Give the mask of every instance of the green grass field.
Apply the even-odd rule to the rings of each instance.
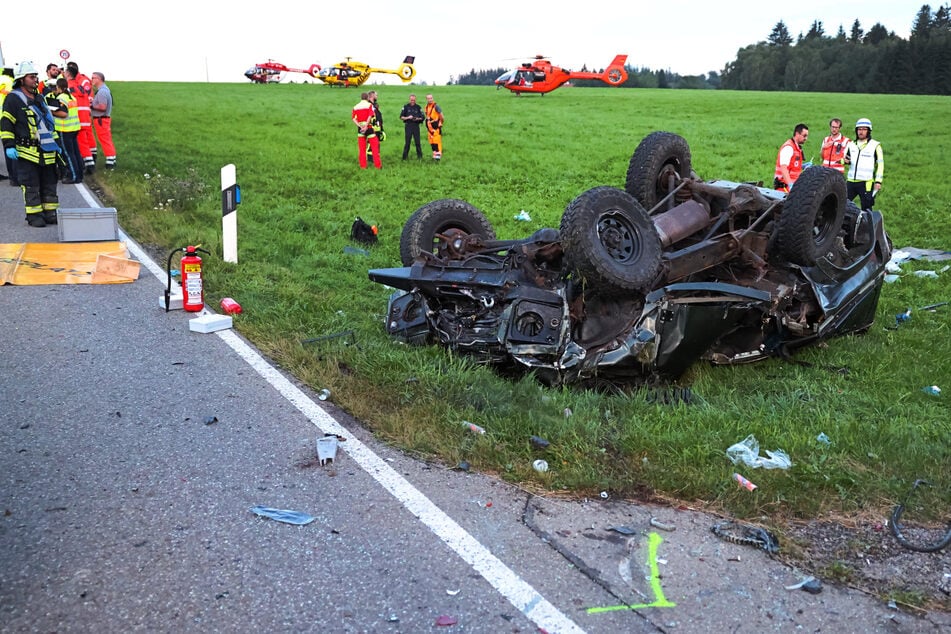
[[[222,296],[235,297],[244,307],[234,326],[281,366],[314,388],[330,387],[335,401],[384,438],[414,454],[452,466],[465,459],[474,468],[541,490],[676,499],[742,516],[817,517],[887,512],[920,477],[936,485],[919,496],[921,516],[940,521],[951,504],[951,380],[951,305],[929,312],[915,309],[951,299],[951,269],[932,279],[913,276],[915,269],[939,269],[941,263],[906,263],[899,281],[884,287],[876,323],[869,333],[800,351],[793,362],[777,359],[735,368],[696,364],[680,382],[695,395],[692,404],[657,404],[643,390],[621,396],[543,387],[529,378],[511,380],[435,347],[412,348],[393,342],[381,327],[389,290],[367,280],[367,269],[399,265],[398,241],[403,222],[417,207],[440,198],[462,198],[487,213],[500,238],[521,237],[543,226],[558,227],[563,209],[575,196],[596,185],[623,186],[629,157],[642,138],[656,129],[679,133],[691,144],[694,170],[703,178],[770,182],[777,149],[800,120],[812,128],[805,155],[815,160],[830,117],[841,117],[847,129],[859,117],[870,117],[886,154],[885,182],[878,203],[895,246],[951,249],[951,99],[946,97],[564,88],[545,96],[516,96],[493,88],[377,86],[387,128],[382,170],[359,171],[350,112],[358,91],[310,85],[247,85],[116,83],[114,127],[120,170],[96,175],[128,232],[162,259],[172,248],[199,243],[216,255],[206,259],[206,301],[214,307]],[[411,91],[422,101],[430,90],[446,114],[443,161],[400,161],[404,132],[397,116]],[[243,196],[239,211],[239,265],[221,262],[219,169],[234,162]],[[753,433],[764,449],[783,449],[795,463],[790,470],[737,469],[724,450]],[[343,253],[355,215],[380,227],[380,242],[367,256]],[[730,480],[736,469],[760,487],[752,494]],[[912,307],[912,319],[895,330],[895,315]],[[531,434],[551,441],[547,450],[532,449]],[[540,475],[530,465],[541,456],[552,468]],[[463,429],[463,419],[488,430],[480,436]],[[945,388],[937,398],[921,391],[929,384]],[[300,342],[352,330],[353,336]],[[828,447],[815,439],[822,432],[832,441]],[[513,219],[523,209],[532,222]]]

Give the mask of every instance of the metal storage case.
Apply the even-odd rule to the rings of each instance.
[[[119,240],[119,234],[116,208],[100,208],[96,209],[86,208],[59,208],[57,212],[57,219],[60,242],[105,241]]]

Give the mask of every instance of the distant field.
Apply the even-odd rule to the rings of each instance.
[[[703,178],[771,182],[776,151],[800,120],[811,126],[806,156],[817,160],[829,117],[840,116],[848,130],[858,117],[869,117],[886,153],[885,185],[878,202],[895,246],[951,249],[951,97],[564,88],[546,96],[516,96],[490,87],[378,87],[388,138],[383,144],[383,171],[359,171],[350,112],[359,92],[312,85],[249,85],[115,83],[115,128],[120,170],[100,176],[127,232],[163,256],[173,247],[199,243],[217,255],[206,259],[208,304],[230,295],[244,306],[235,327],[282,366],[315,388],[330,387],[336,403],[362,420],[380,436],[420,456],[452,466],[465,459],[474,468],[540,489],[681,499],[748,517],[763,515],[808,517],[888,511],[918,477],[936,484],[921,496],[922,516],[940,520],[951,506],[951,332],[951,306],[928,312],[913,310],[912,319],[895,330],[895,314],[951,299],[951,269],[932,279],[913,276],[914,269],[937,269],[940,265],[922,262],[905,265],[901,280],[884,288],[877,322],[869,333],[801,351],[793,362],[777,359],[733,369],[696,364],[681,381],[696,396],[691,404],[654,404],[643,391],[621,396],[545,388],[528,379],[509,380],[434,347],[410,348],[391,342],[381,327],[389,291],[367,279],[366,269],[399,265],[398,240],[403,221],[419,206],[440,198],[462,198],[486,212],[501,238],[520,237],[542,226],[558,227],[563,208],[578,194],[599,184],[622,187],[630,155],[643,136],[660,129],[683,135],[691,145],[694,170]],[[397,114],[411,91],[422,101],[431,90],[447,116],[443,163],[400,161],[404,133]],[[754,433],[764,449],[786,450],[795,465],[790,470],[745,472],[759,487],[753,495],[733,484],[725,448]],[[226,163],[235,163],[243,200],[239,209],[239,265],[221,262],[219,172]],[[380,242],[367,257],[343,253],[355,215],[380,227]],[[157,183],[184,196],[203,183],[208,189],[190,209],[157,209]],[[552,444],[543,454],[528,445],[529,435],[546,437]],[[531,470],[534,457],[545,457],[553,468],[543,475]],[[349,330],[355,334],[304,345],[299,342]],[[462,419],[488,429],[483,437],[464,431]],[[928,396],[921,387],[937,384],[946,390],[941,397]],[[820,432],[833,441],[828,447],[815,441]],[[532,222],[513,219],[523,209]]]

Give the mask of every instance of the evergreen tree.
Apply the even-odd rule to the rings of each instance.
[[[774,46],[783,47],[790,46],[792,43],[792,38],[786,26],[781,19],[774,27],[768,39],[769,44]]]
[[[889,39],[890,35],[886,28],[882,24],[877,23],[869,30],[864,39],[864,44],[877,45]]]
[[[816,19],[812,24],[804,39],[807,40],[821,40],[824,36],[824,28],[822,22]]]
[[[911,39],[922,38],[928,37],[932,26],[932,14],[930,5],[922,5],[915,19],[910,35]]]
[[[951,32],[951,9],[948,5],[944,5],[935,12],[932,22],[932,31],[935,33],[947,33]]]
[[[858,19],[856,19],[853,23],[850,34],[850,39],[852,42],[857,44],[862,42],[864,33],[862,28]]]

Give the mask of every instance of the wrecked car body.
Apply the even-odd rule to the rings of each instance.
[[[370,279],[398,290],[389,298],[386,331],[403,341],[416,344],[439,343],[484,363],[533,371],[540,380],[550,384],[604,380],[619,382],[675,379],[700,358],[719,365],[752,362],[835,336],[865,331],[872,325],[891,250],[880,212],[861,210],[846,198],[844,182],[840,173],[819,166],[806,169],[789,195],[749,183],[701,180],[691,171],[689,147],[683,137],[658,131],[645,138],[631,157],[624,189],[602,186],[583,192],[566,207],[559,229],[547,228],[519,240],[498,240],[485,214],[462,200],[437,200],[416,210],[404,226],[399,249],[404,267],[369,270]]]

